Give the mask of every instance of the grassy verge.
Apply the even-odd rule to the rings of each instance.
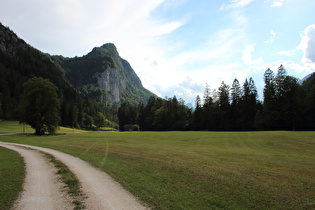
[[[23,159],[19,154],[14,151],[1,147],[0,148],[0,209],[11,209],[16,199],[18,198],[19,194],[22,190],[25,176],[25,167]]]
[[[128,190],[150,206],[159,209],[210,209],[214,208],[235,209],[247,209],[251,208],[266,209],[315,209],[315,132],[286,132],[278,131],[276,132],[128,132],[124,133],[116,132],[93,132],[76,135],[44,136],[40,137],[30,136],[7,136],[5,141],[31,144],[56,149],[78,157],[105,171]]]
[[[76,206],[75,207],[74,209],[84,209],[83,200],[83,195],[81,191],[81,188],[80,183],[76,176],[71,172],[67,166],[60,161],[55,159],[55,157],[49,154],[45,153],[44,153],[47,158],[53,163],[58,170],[57,174],[59,174],[60,175],[62,180],[66,185],[68,189],[68,192],[74,199],[72,203]]]

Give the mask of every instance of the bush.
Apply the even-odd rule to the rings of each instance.
[[[136,124],[134,125],[133,126],[133,131],[139,131],[140,130],[140,126]]]

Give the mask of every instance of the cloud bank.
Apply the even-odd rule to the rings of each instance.
[[[303,57],[302,58],[302,62],[304,63],[306,71],[313,72],[315,71],[315,24],[313,24],[309,26],[304,30],[304,35],[301,35],[301,39],[302,39],[301,43],[297,48],[298,50],[302,50],[304,53]]]

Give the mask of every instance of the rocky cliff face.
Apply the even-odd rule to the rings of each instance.
[[[125,90],[126,88],[126,82],[124,77],[118,73],[117,69],[113,68],[107,68],[102,72],[98,72],[91,76],[97,80],[95,84],[88,85],[92,88],[99,88],[107,91],[108,100],[111,102],[120,102],[121,92]]]

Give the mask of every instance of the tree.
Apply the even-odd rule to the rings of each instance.
[[[305,108],[306,118],[305,116],[306,124],[306,128],[309,129],[315,129],[315,85],[314,83],[310,91],[305,98]]]
[[[49,134],[54,134],[57,128],[60,121],[59,110],[60,112],[60,102],[57,94],[58,88],[52,83],[47,79],[33,77],[23,84],[24,90],[23,96],[19,107],[19,111],[20,123],[26,123],[35,129],[35,135],[42,135],[46,133],[44,132],[49,132]]]
[[[98,112],[94,120],[95,125],[99,128],[102,127],[104,127],[106,124],[106,119],[104,115],[102,114],[104,113]]]
[[[296,78],[287,75],[287,73],[283,65],[280,65],[276,77],[268,76],[269,75],[273,75],[271,70],[267,69],[265,73],[264,104],[264,121],[267,128],[272,129],[295,129],[296,122],[301,114],[300,108],[301,106],[300,102],[301,100],[300,96],[301,90]]]
[[[201,104],[200,96],[198,95],[197,95],[195,103],[195,110],[193,120],[193,129],[196,130],[200,130],[201,128],[202,111]]]
[[[228,110],[230,103],[229,105],[230,95],[230,89],[229,85],[226,85],[223,80],[219,89],[219,105],[221,110],[223,111],[227,111],[227,108]]]
[[[87,127],[91,128],[94,122],[93,118],[91,116],[87,116],[84,120],[84,124],[86,128]]]
[[[257,110],[257,89],[255,85],[254,81],[251,76],[248,81],[246,77],[246,79],[243,85],[243,94],[241,106],[241,125],[242,129],[249,130],[255,129],[254,128],[255,124],[255,118]]]
[[[204,101],[203,108],[202,123],[204,128],[208,130],[213,129],[214,125],[213,110],[213,99],[211,96],[210,88],[209,87],[207,83],[205,88],[204,95]]]
[[[230,120],[229,125],[230,129],[240,129],[240,124],[241,112],[240,108],[242,96],[242,90],[239,82],[238,79],[235,78],[232,84],[231,91],[231,108],[229,112]]]
[[[287,76],[286,77],[287,72],[286,74],[286,69],[284,68],[282,64],[281,64],[279,68],[278,67],[278,71],[277,74],[275,78],[276,86],[276,96],[277,94],[279,98],[280,97],[283,96],[285,89],[284,91],[285,86],[284,81]]]
[[[255,123],[254,121],[255,127],[255,129],[258,130],[262,130],[263,126],[262,114],[260,110],[257,110],[255,117]]]
[[[232,105],[236,105],[239,104],[242,94],[239,81],[235,78],[232,85],[231,92],[232,101]]]
[[[0,94],[0,119],[1,121],[2,111],[2,103],[1,102],[2,94]]]
[[[283,91],[282,100],[281,100],[283,103],[281,107],[282,109],[282,113],[285,129],[295,130],[296,126],[296,122],[298,118],[301,114],[300,108],[301,106],[301,101],[300,92],[301,94],[300,86],[298,83],[298,79],[291,76],[286,76],[283,82]]]
[[[120,132],[124,130],[124,126],[128,124],[135,124],[136,122],[137,114],[136,107],[130,104],[123,103],[120,107],[118,111],[119,125]]]
[[[276,110],[277,105],[276,92],[276,85],[274,81],[274,76],[273,71],[269,68],[265,71],[264,78],[265,84],[263,92],[264,96],[264,100],[263,105],[264,105],[263,116],[264,125],[265,125],[267,129],[274,129],[276,128],[276,124],[275,119],[277,111]]]
[[[271,71],[269,67],[265,72],[264,74],[264,78],[265,86],[269,85],[273,80],[274,79],[274,75],[272,69]]]
[[[210,89],[208,84],[207,83],[205,88],[204,95],[204,104],[211,104],[212,103],[212,99],[210,93]]]

